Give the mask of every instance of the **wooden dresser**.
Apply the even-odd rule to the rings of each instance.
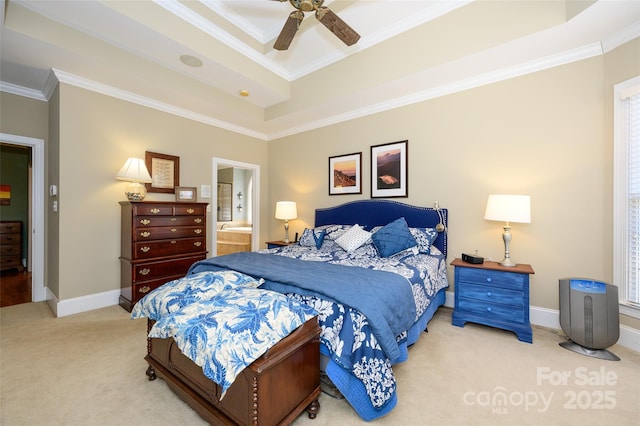
[[[207,254],[206,233],[206,203],[184,202],[132,202],[122,201],[121,206],[121,294],[118,303],[129,312],[135,303],[152,290],[169,281],[183,276],[194,262],[205,259]]]
[[[17,269],[20,271],[24,270],[21,259],[22,247],[22,221],[2,221],[0,224],[0,260],[1,270]]]

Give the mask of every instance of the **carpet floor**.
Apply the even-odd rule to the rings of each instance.
[[[560,331],[534,327],[534,344],[520,343],[513,333],[473,324],[460,328],[451,325],[451,309],[440,308],[429,326],[429,331],[409,350],[409,361],[394,367],[398,383],[398,404],[390,414],[370,423],[380,425],[637,425],[640,421],[640,354],[619,345],[610,348],[622,361],[605,361],[577,354],[558,346],[565,338]],[[119,305],[56,319],[45,302],[17,305],[0,309],[0,423],[5,426],[18,425],[204,425],[204,421],[172,393],[162,380],[149,382],[145,374],[146,320],[130,320],[128,315]],[[365,424],[345,401],[322,394],[320,400],[321,407],[317,419],[309,420],[304,413],[295,422],[295,426],[356,425]]]

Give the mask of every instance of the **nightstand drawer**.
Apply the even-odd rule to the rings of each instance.
[[[524,313],[522,307],[518,308],[510,306],[484,302],[476,300],[460,297],[456,308],[464,312],[481,316],[486,323],[490,324],[492,320],[500,320],[512,323],[524,324]]]
[[[497,304],[523,307],[523,295],[521,291],[518,291],[501,288],[471,284],[463,284],[465,285],[460,285],[458,290],[461,297],[469,299]]]
[[[510,289],[521,292],[524,288],[525,284],[528,280],[528,276],[524,274],[518,273],[502,272],[489,270],[466,268],[462,267],[457,270],[459,281],[463,283],[484,284],[507,289]]]

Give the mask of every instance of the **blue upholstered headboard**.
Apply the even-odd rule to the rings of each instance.
[[[361,200],[327,208],[317,209],[315,215],[315,226],[335,224],[345,224],[352,225],[356,223],[368,230],[376,226],[383,226],[401,217],[405,218],[409,227],[416,227],[435,228],[437,224],[443,223],[446,230],[440,233],[433,244],[447,256],[447,242],[448,210],[442,208],[438,210],[431,208],[414,206],[399,202],[387,200]]]

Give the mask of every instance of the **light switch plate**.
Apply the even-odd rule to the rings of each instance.
[[[211,198],[211,185],[201,185],[200,188],[200,192],[201,198]]]

